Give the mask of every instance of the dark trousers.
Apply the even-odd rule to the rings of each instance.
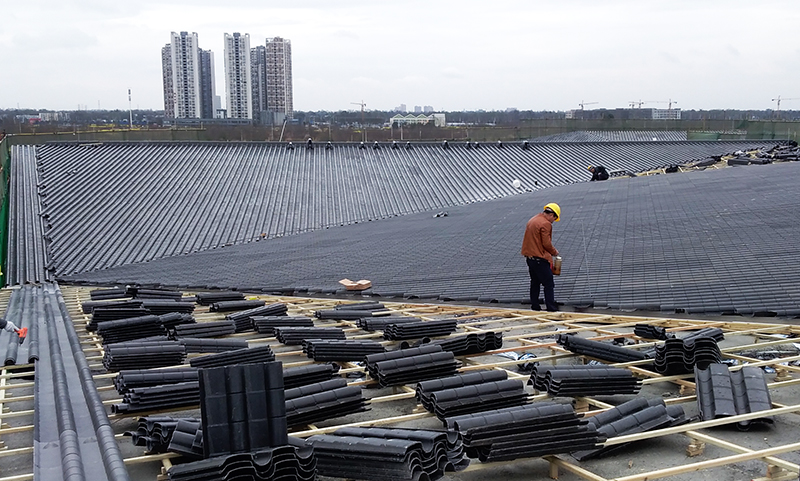
[[[549,312],[558,310],[554,297],[554,279],[549,261],[541,258],[526,258],[527,263],[531,280],[530,287],[530,293],[531,305],[533,310],[540,310],[539,297],[540,287],[543,287],[546,308]]]

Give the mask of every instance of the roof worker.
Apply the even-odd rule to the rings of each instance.
[[[9,332],[11,333],[15,333],[19,334],[20,330],[17,326],[10,321],[8,321],[4,318],[0,318],[0,330],[4,330]]]
[[[608,180],[609,176],[607,169],[603,166],[600,165],[596,166],[589,165],[588,169],[592,174],[591,181],[601,181]]]
[[[552,270],[552,257],[560,255],[558,251],[552,244],[552,223],[560,220],[561,210],[557,203],[548,203],[541,212],[533,217],[527,222],[522,245],[521,253],[526,259],[530,277],[530,297],[532,310],[540,311],[539,297],[540,287],[543,287],[546,310],[552,312],[559,311],[554,296],[554,278]]]

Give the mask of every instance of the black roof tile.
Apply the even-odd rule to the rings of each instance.
[[[763,371],[758,367],[745,366],[740,369],[731,371],[726,365],[714,363],[705,368],[694,367],[697,395],[697,402],[703,420],[709,420],[721,417],[732,416],[773,409],[769,391]],[[775,421],[770,416],[752,420],[748,420],[737,423],[737,427],[743,430],[748,430],[754,423],[771,424]]]

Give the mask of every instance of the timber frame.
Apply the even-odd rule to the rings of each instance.
[[[800,360],[799,349],[792,345],[800,335],[800,326],[790,324],[718,321],[569,312],[549,313],[518,309],[384,301],[379,298],[357,298],[352,300],[270,296],[254,294],[247,297],[263,299],[268,303],[283,302],[289,307],[289,315],[313,316],[314,311],[331,308],[338,304],[369,300],[381,302],[396,315],[417,316],[427,320],[457,317],[459,321],[459,334],[486,331],[503,332],[504,348],[483,354],[459,358],[463,364],[461,370],[496,369],[506,370],[510,378],[528,379],[528,375],[518,373],[515,367],[525,361],[504,358],[501,354],[533,352],[538,362],[583,363],[592,360],[565,350],[554,341],[554,334],[577,333],[594,340],[627,339],[630,348],[648,347],[653,344],[634,335],[634,324],[644,323],[666,328],[671,332],[689,331],[707,327],[719,327],[727,337],[739,341],[734,346],[721,343],[722,357],[737,361],[734,370],[745,365],[771,367],[775,374],[766,376],[771,393],[790,392],[799,400],[800,368],[791,362]],[[611,477],[600,475],[567,455],[551,455],[540,458],[549,465],[547,473],[555,480],[561,471],[591,481],[632,481],[657,479],[752,460],[761,460],[764,464],[763,480],[793,480],[798,478],[799,466],[777,456],[793,451],[800,451],[800,442],[757,448],[742,446],[720,438],[707,429],[758,417],[800,414],[800,404],[782,404],[774,402],[771,410],[684,425],[609,439],[605,446],[676,435],[684,436],[687,457],[701,455],[706,445],[724,449],[729,455],[697,462],[688,459],[671,467],[623,476],[621,469]],[[32,457],[34,427],[32,365],[0,367],[0,465],[4,465],[4,459]],[[116,373],[105,373],[101,362],[103,354],[101,339],[84,328],[91,315],[83,314],[81,306],[93,288],[77,286],[61,286],[70,315],[81,340],[84,354],[95,375],[94,380],[106,406],[120,401],[111,382]],[[693,375],[664,376],[640,367],[648,362],[637,361],[613,365],[627,368],[643,380],[643,386],[659,384],[661,390],[672,389],[678,392],[664,400],[668,404],[695,402]],[[346,423],[336,419],[289,433],[301,437],[333,431],[343,426],[409,426],[433,416],[418,405],[411,413]],[[250,346],[269,344],[287,368],[312,363],[297,346],[283,346],[274,337],[248,332],[231,336],[246,339]],[[414,399],[413,387],[403,386],[381,390],[369,401],[391,410],[392,404]],[[315,320],[316,325],[343,327],[349,338],[383,340],[380,332],[370,333],[357,328],[354,321]],[[166,479],[166,472],[178,454],[126,456],[125,464],[156,463],[161,465],[159,479]],[[615,406],[596,398],[578,398],[573,401],[575,408],[589,416]],[[0,467],[0,481],[23,481],[33,479],[33,473]],[[476,460],[463,472],[494,469],[500,465],[532,461],[527,458],[503,463],[481,463]],[[198,306],[193,313],[198,322],[222,319],[225,314],[209,312],[207,307]],[[339,374],[357,376],[364,368],[352,363],[343,363]],[[112,424],[124,418],[136,418],[166,411],[130,414],[108,414]],[[375,383],[365,376],[350,383],[356,385],[367,385]],[[548,399],[547,393],[533,393],[532,402]],[[119,430],[116,436],[120,444],[131,443]],[[0,307],[7,305],[9,295],[0,293]],[[771,359],[763,359],[752,354],[770,351]],[[390,348],[396,348],[398,342],[382,341]]]

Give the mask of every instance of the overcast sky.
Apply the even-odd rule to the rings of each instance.
[[[626,108],[631,101],[653,101],[644,107],[666,107],[670,98],[681,109],[775,109],[777,95],[787,99],[780,108],[800,110],[800,43],[796,34],[800,19],[800,6],[796,0],[455,0],[341,1],[203,0],[44,0],[13,2],[5,0],[0,19],[0,108],[62,109],[128,109],[128,87],[132,90],[133,108],[163,110],[161,48],[169,42],[171,31],[198,32],[200,48],[215,52],[217,91],[224,101],[223,34],[237,32],[250,34],[251,47],[265,44],[265,38],[279,36],[291,40],[293,53],[294,103],[295,110],[344,110],[361,108],[351,102],[365,102],[368,109],[389,110],[401,104],[433,106],[437,110],[571,110],[586,101],[586,108]]]

